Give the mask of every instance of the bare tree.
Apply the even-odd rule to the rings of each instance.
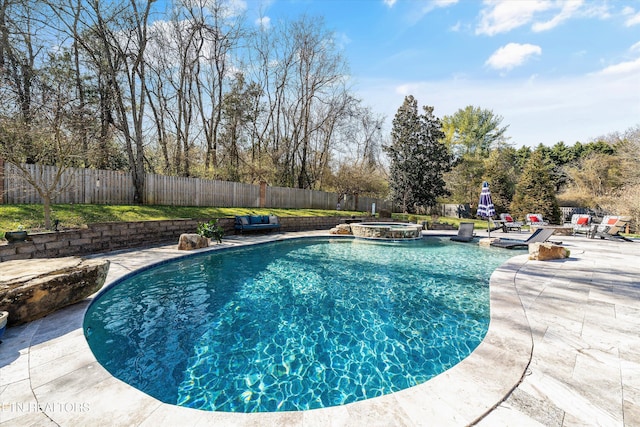
[[[76,137],[76,100],[73,89],[76,80],[73,72],[71,56],[67,50],[61,48],[56,52],[47,49],[49,38],[57,36],[47,24],[45,4],[26,1],[5,1],[0,4],[0,77],[3,102],[0,106],[0,156],[12,165],[8,169],[16,175],[11,177],[27,181],[43,201],[45,227],[51,228],[51,204],[55,197],[70,184],[70,180],[65,178],[65,173],[78,159],[78,149]]]
[[[304,16],[293,22],[283,22],[272,29],[263,28],[255,34],[252,55],[254,70],[251,76],[261,89],[264,103],[255,105],[256,110],[264,108],[252,135],[253,156],[269,152],[275,169],[274,179],[278,184],[312,189],[318,182],[318,172],[325,169],[330,160],[328,156],[334,142],[333,133],[344,112],[348,110],[351,100],[346,87],[346,65],[333,41],[333,34],[325,29],[323,20]]]
[[[251,133],[251,160],[254,177],[274,183],[286,185],[292,181],[289,177],[287,165],[291,162],[289,153],[288,122],[285,118],[288,83],[288,77],[291,72],[296,57],[293,42],[281,27],[272,29],[266,26],[261,26],[251,39],[246,61],[254,66],[247,66],[247,75],[259,88],[261,95],[261,100],[256,100],[252,108],[255,119]]]
[[[232,54],[237,48],[243,36],[244,15],[235,10],[232,2],[221,0],[210,2],[208,13],[211,21],[209,25],[201,27],[201,36],[205,42],[203,51],[204,55],[201,65],[201,72],[196,75],[198,110],[201,117],[206,144],[205,169],[209,171],[218,169],[218,143],[222,121],[224,94],[230,90],[233,78],[232,65]]]
[[[0,0],[0,67],[2,86],[2,98],[6,104],[2,107],[13,111],[8,112],[12,117],[16,117],[19,127],[26,131],[22,134],[17,136],[14,142],[25,148],[26,162],[31,164],[36,162],[33,156],[34,149],[30,140],[31,135],[30,128],[36,111],[33,104],[33,99],[36,82],[36,62],[38,54],[44,46],[39,39],[40,34],[43,30],[42,20],[37,18],[38,12],[37,6],[28,0]]]
[[[149,15],[153,0],[142,2],[131,0],[127,3],[118,4],[108,3],[93,0],[90,5],[96,21],[93,29],[95,38],[100,42],[101,55],[94,55],[103,59],[100,69],[112,90],[115,112],[114,123],[122,135],[133,179],[134,189],[134,202],[144,203],[145,164],[144,159],[144,144],[143,121],[145,117],[146,95],[144,90],[146,78],[146,64],[144,57],[148,40],[147,36]]]
[[[225,96],[223,102],[223,112],[222,116],[223,124],[220,140],[224,148],[223,153],[227,171],[225,178],[234,181],[242,181],[243,169],[252,169],[243,167],[248,163],[243,153],[250,153],[250,148],[247,143],[251,130],[250,123],[255,123],[256,117],[252,107],[259,98],[260,90],[256,84],[245,85],[244,74],[237,73],[232,88]]]
[[[192,166],[196,165],[210,175],[217,175],[219,142],[221,132],[223,101],[233,82],[232,68],[233,53],[242,33],[242,14],[233,8],[236,3],[226,0],[188,2],[178,1],[173,4],[170,21],[156,21],[153,26],[153,39],[146,56],[151,75],[147,82],[147,92],[158,140],[166,170],[170,169],[180,175],[188,176],[192,174]]]
[[[233,0],[175,0],[170,15],[161,15],[151,23],[152,0],[128,0],[119,3],[94,0],[0,0],[0,64],[3,82],[0,88],[3,99],[11,99],[0,110],[10,120],[5,129],[27,147],[36,134],[29,131],[35,117],[42,114],[40,105],[48,105],[47,117],[38,118],[38,127],[48,120],[52,136],[73,146],[73,165],[104,168],[126,167],[132,172],[136,202],[144,203],[144,179],[147,169],[185,176],[205,176],[253,182],[265,180],[275,184],[320,189],[329,183],[345,152],[357,152],[354,162],[373,165],[380,145],[377,121],[365,114],[347,86],[347,66],[322,19],[302,17],[294,21],[280,21],[272,29],[264,25],[250,36],[240,3]],[[57,75],[56,79],[43,79],[39,73],[47,67]],[[25,162],[36,162],[31,149],[26,150]],[[66,90],[64,105],[55,103]]]

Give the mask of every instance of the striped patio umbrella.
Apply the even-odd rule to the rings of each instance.
[[[477,215],[481,217],[487,218],[489,238],[491,229],[489,222],[489,219],[496,214],[495,209],[493,203],[491,199],[491,195],[488,182],[483,182],[483,183],[478,206],[477,211]]]

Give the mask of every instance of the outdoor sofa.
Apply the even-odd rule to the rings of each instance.
[[[234,228],[236,233],[240,232],[240,234],[246,231],[264,231],[279,230],[281,226],[278,217],[274,215],[243,215],[235,217],[235,221]]]

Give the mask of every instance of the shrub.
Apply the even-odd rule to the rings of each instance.
[[[224,230],[218,223],[218,219],[214,219],[210,221],[205,223],[200,223],[197,228],[197,234],[207,238],[215,238],[218,243],[222,243],[222,238],[224,234]]]

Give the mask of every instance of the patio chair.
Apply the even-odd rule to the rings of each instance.
[[[602,239],[632,241],[634,241],[619,234],[627,225],[632,218],[628,216],[611,216],[607,215],[603,217],[601,224],[594,224],[591,229],[589,237],[593,238],[598,237]]]
[[[526,222],[531,226],[543,226],[548,225],[548,222],[544,221],[543,218],[542,214],[527,214],[526,217]]]
[[[513,217],[508,213],[501,213],[500,216],[503,226],[503,230],[504,232],[508,232],[510,230],[516,230],[520,232],[523,225],[523,223],[518,221],[514,221]]]
[[[592,220],[591,215],[585,214],[573,214],[571,220],[571,225],[573,229],[573,235],[575,236],[576,234],[583,233],[587,236],[589,236],[591,231],[592,225]]]
[[[488,218],[489,223],[488,230],[489,232],[497,230],[501,230],[504,231],[503,222],[504,221],[499,220],[495,220],[492,218]]]
[[[475,236],[474,229],[474,223],[461,222],[459,226],[458,233],[456,236],[452,236],[450,240],[461,242],[469,242],[473,240]]]
[[[502,238],[494,240],[489,244],[492,246],[510,249],[519,248],[527,248],[529,244],[534,243],[542,243],[547,241],[553,234],[555,230],[552,228],[537,228],[534,232],[529,238],[525,240],[517,239],[512,239]],[[553,243],[561,244],[561,242],[555,242]]]

